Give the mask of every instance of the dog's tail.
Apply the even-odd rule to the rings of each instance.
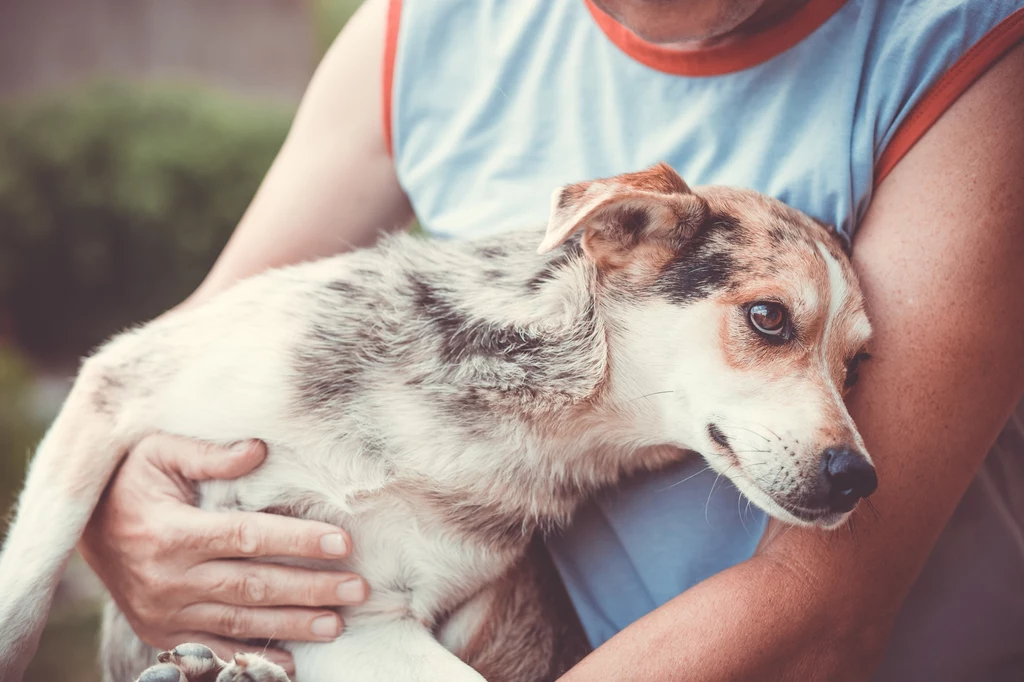
[[[0,554],[0,681],[11,682],[20,680],[37,646],[58,582],[94,508],[123,456],[142,435],[124,427],[129,417],[119,409],[125,387],[118,381],[116,368],[106,367],[101,353],[84,363],[78,378],[58,416],[42,441],[31,464],[16,516]]]

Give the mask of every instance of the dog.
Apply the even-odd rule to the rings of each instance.
[[[667,165],[556,189],[547,227],[473,241],[430,241],[407,235],[387,238],[374,248],[268,272],[244,281],[201,306],[172,313],[112,339],[84,363],[64,406],[36,452],[0,562],[0,678],[18,681],[37,644],[58,579],[102,493],[124,454],[149,433],[165,432],[222,444],[258,437],[270,451],[260,468],[237,480],[199,483],[202,507],[269,511],[345,526],[356,540],[356,551],[346,560],[318,566],[356,571],[371,585],[366,603],[342,609],[346,631],[330,643],[288,643],[300,680],[415,680],[421,682],[516,682],[554,679],[586,652],[577,624],[565,622],[565,597],[535,537],[566,521],[585,497],[631,473],[652,470],[696,451],[764,511],[791,524],[838,528],[877,484],[875,469],[844,403],[872,333],[862,294],[841,243],[826,226],[774,199],[741,188],[690,187]],[[250,655],[223,662],[204,647],[184,644],[141,675],[144,682],[287,679],[277,666]],[[114,610],[105,637],[108,675],[121,682],[137,676],[156,654],[137,640]]]

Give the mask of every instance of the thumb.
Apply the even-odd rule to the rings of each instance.
[[[243,440],[229,446],[222,446],[199,440],[194,440],[167,434],[153,434],[140,443],[139,447],[144,448],[148,459],[165,472],[196,481],[215,479],[233,479],[250,472],[263,462],[267,453],[265,444],[258,440]]]

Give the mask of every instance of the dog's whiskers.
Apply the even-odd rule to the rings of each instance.
[[[741,503],[743,499],[744,499],[742,495],[737,495],[737,510],[741,524],[748,537],[751,537],[751,533],[746,525],[745,520],[745,510],[741,508]],[[747,509],[749,509],[749,499],[746,501],[748,502]]]
[[[627,404],[646,398],[648,398],[653,396],[674,393],[676,392],[673,390],[666,390],[662,391],[659,391],[646,394],[627,400],[626,403]]]
[[[764,542],[764,547],[766,548],[773,544],[779,536],[783,529],[780,523],[769,523],[769,533],[767,538]]]
[[[727,421],[723,424],[728,427],[742,430],[746,431],[763,439],[767,442],[770,442],[768,438],[761,434],[749,428]]]
[[[749,425],[758,428],[763,429],[772,435],[777,440],[782,441],[783,439],[779,435],[766,425],[755,422],[749,422]],[[743,429],[751,432],[767,441],[770,441],[770,439],[748,427],[729,422],[730,427]]]
[[[856,518],[856,512],[850,516],[846,525],[849,531],[852,541],[856,544],[857,540],[856,525],[857,516]]]
[[[710,525],[709,512],[710,501],[718,481],[724,475],[728,473],[734,465],[730,464],[725,471],[719,473],[713,482],[705,505],[705,519],[709,526]]]
[[[663,492],[667,490],[671,489],[688,481],[697,476],[711,469],[712,468],[709,464],[698,471],[686,477],[681,480],[671,484],[668,486],[659,490],[658,492]]]
[[[267,650],[270,644],[273,640],[276,635],[276,630],[274,630],[271,635],[268,639],[266,643],[261,652],[261,656],[265,656]]]

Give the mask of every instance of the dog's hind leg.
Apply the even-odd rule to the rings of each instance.
[[[501,578],[489,585],[455,612],[438,632],[438,639],[491,682],[555,682],[590,651],[584,632],[549,554],[539,536],[533,539],[525,555]]]
[[[0,555],[0,679],[9,682],[19,681],[36,647],[60,576],[100,496],[124,454],[143,435],[126,424],[131,418],[117,407],[123,387],[116,372],[102,354],[86,361],[60,413],[41,443],[31,464],[16,516]]]
[[[427,628],[412,618],[396,616],[392,618],[351,623],[347,622],[345,632],[336,641],[325,643],[296,643],[290,646],[295,662],[297,680],[321,682],[377,682],[383,680],[409,682],[486,682],[482,676],[445,648]]]
[[[113,602],[109,601],[104,607],[100,656],[104,682],[132,682],[137,679],[142,671],[154,664],[160,651],[141,641],[132,629],[126,618]]]

